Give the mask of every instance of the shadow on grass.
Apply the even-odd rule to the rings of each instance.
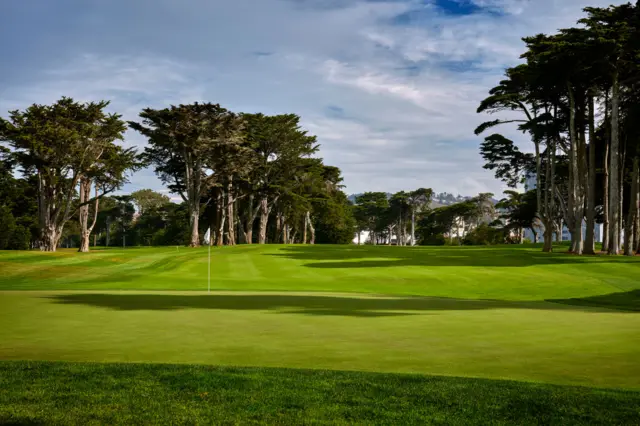
[[[507,309],[558,310],[570,310],[592,312],[640,312],[640,289],[624,293],[617,293],[588,298],[540,301],[520,301],[486,300],[421,297],[387,298],[383,297],[367,298],[314,295],[271,295],[267,294],[237,295],[180,295],[158,294],[66,294],[47,297],[57,303],[63,304],[84,305],[127,311],[136,310],[159,310],[200,309],[235,310],[274,310],[280,313],[316,315],[363,317],[376,317],[408,315],[438,311]]]
[[[325,247],[315,246],[303,246],[283,247],[276,253],[265,253],[266,256],[279,257],[312,262],[302,265],[311,268],[325,269],[423,266],[431,267],[452,266],[505,267],[524,267],[538,265],[588,264],[601,263],[635,263],[640,269],[640,263],[634,258],[598,256],[572,256],[565,253],[555,253],[549,254],[513,245],[486,247],[449,247],[405,247],[383,246],[346,246],[338,249],[334,246]]]

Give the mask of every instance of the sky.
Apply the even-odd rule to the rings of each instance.
[[[518,64],[523,48],[522,37],[574,25],[585,6],[607,6],[616,0],[165,0],[0,0],[0,115],[6,117],[9,110],[22,109],[34,103],[51,103],[66,95],[82,101],[111,100],[110,109],[133,121],[143,107],[161,108],[173,104],[210,101],[237,112],[295,113],[301,116],[304,129],[317,136],[324,163],[342,168],[347,192],[411,190],[422,186],[465,196],[489,191],[499,195],[504,188],[484,166],[478,149],[483,138],[473,135],[474,127],[492,117],[475,113],[479,103],[500,80],[506,67]],[[134,173],[124,191],[146,188],[164,190],[151,169]],[[528,139],[513,127],[500,130],[528,150]],[[131,130],[126,134],[126,145],[144,148],[145,139]]]

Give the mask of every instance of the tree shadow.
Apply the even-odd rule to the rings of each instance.
[[[547,300],[550,302],[575,306],[603,308],[626,312],[640,312],[640,290],[637,289],[626,292],[620,292],[602,295],[581,298],[563,299],[559,299]]]
[[[571,256],[564,253],[558,253],[548,254],[536,251],[523,249],[515,250],[510,246],[482,247],[405,247],[383,246],[354,246],[340,247],[297,246],[280,248],[277,253],[265,253],[266,256],[273,256],[305,261],[315,261],[302,265],[311,268],[325,269],[424,266],[438,267],[443,266],[455,267],[461,266],[496,267],[524,267],[538,265],[585,264],[604,263],[634,263],[640,267],[640,262],[632,258],[599,256],[595,257],[577,256]]]
[[[160,294],[65,294],[46,297],[57,303],[63,304],[84,305],[122,311],[147,310],[167,311],[189,309],[244,310],[256,310],[273,311],[277,313],[325,316],[378,317],[410,315],[441,311],[456,311],[500,309],[563,310],[591,312],[640,312],[640,290],[586,298],[539,301],[518,301],[424,297],[358,297],[315,295],[277,294],[244,294],[182,295]]]

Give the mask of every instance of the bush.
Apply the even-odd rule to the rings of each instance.
[[[446,238],[443,234],[434,234],[436,235],[431,235],[429,236],[425,239],[420,241],[420,245],[433,246],[443,246],[447,244],[448,242]]]
[[[31,234],[29,230],[21,225],[17,225],[14,229],[9,239],[8,243],[7,248],[13,250],[28,250],[30,247],[31,238]]]
[[[15,220],[9,208],[3,205],[0,209],[0,250],[8,249],[10,243],[11,237],[16,227]]]
[[[503,229],[498,229],[490,227],[488,224],[482,224],[467,234],[463,240],[463,245],[495,245],[504,243],[505,239],[505,233]]]

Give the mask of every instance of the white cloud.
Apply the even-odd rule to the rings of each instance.
[[[237,111],[290,112],[301,114],[305,127],[318,136],[324,161],[342,167],[348,191],[411,189],[417,186],[430,186],[437,190],[469,195],[483,191],[499,192],[503,185],[484,169],[478,151],[481,138],[472,135],[474,127],[491,117],[476,115],[477,104],[501,78],[504,67],[516,64],[523,47],[520,37],[574,24],[586,2],[576,0],[472,0],[487,12],[462,16],[447,15],[432,2],[413,0],[366,1],[362,0],[254,0],[178,2],[159,0],[152,10],[138,2],[87,2],[80,13],[77,8],[56,10],[63,22],[53,35],[35,26],[40,38],[56,40],[48,52],[28,44],[18,50],[6,40],[0,40],[7,63],[22,64],[23,74],[13,73],[0,90],[0,111],[54,101],[64,94],[80,100],[112,99],[111,108],[134,120],[141,109],[202,100],[217,102]],[[130,189],[143,187],[162,188],[151,170],[137,173]],[[410,11],[419,11],[420,21],[410,25],[399,25],[393,18]],[[528,147],[528,140],[512,128],[505,129],[506,135]],[[145,140],[133,133],[128,135],[128,143],[142,146]],[[326,113],[329,104],[343,109],[342,117]],[[589,0],[588,5],[608,5],[610,0]],[[14,24],[21,29],[32,22],[18,21]]]

